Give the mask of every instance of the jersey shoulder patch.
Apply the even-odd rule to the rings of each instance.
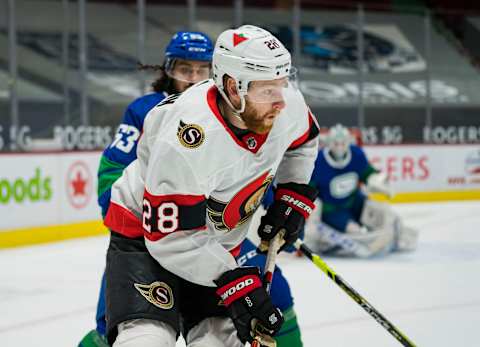
[[[196,124],[188,124],[180,120],[178,127],[177,136],[179,141],[181,145],[187,148],[193,149],[198,147],[202,145],[205,139],[205,133],[203,129],[200,125]]]

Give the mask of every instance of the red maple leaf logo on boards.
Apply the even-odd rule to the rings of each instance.
[[[234,47],[243,42],[249,39],[242,34],[238,34],[234,33],[233,36],[233,45]]]
[[[79,160],[72,163],[69,167],[66,173],[65,186],[66,184],[66,193],[68,201],[73,208],[78,209],[83,209],[88,205],[91,199],[93,189],[92,185],[93,179],[89,166],[83,160]]]
[[[84,179],[80,171],[77,171],[75,179],[71,181],[71,184],[73,188],[73,194],[74,196],[81,195],[85,195],[85,187],[87,183],[87,180]]]

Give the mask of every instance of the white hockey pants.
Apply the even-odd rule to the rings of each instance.
[[[176,343],[176,332],[169,324],[153,320],[145,319],[134,319],[119,324],[118,329],[118,335],[112,347],[174,347]],[[204,320],[190,330],[186,339],[188,347],[222,347],[226,346],[237,347],[243,347],[243,345],[236,335],[236,331],[231,320],[227,318],[212,317]]]

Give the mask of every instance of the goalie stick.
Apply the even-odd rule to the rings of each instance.
[[[294,244],[295,248],[298,250],[309,259],[323,272],[333,281],[371,316],[384,328],[401,343],[404,347],[416,347],[416,345],[411,341],[401,332],[386,318],[379,312],[364,298],[336,273],[321,259],[319,255],[315,254],[304,244],[302,240],[298,239]]]

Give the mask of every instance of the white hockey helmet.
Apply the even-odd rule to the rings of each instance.
[[[244,25],[236,29],[229,29],[220,34],[216,42],[213,54],[213,78],[217,87],[227,103],[232,109],[238,113],[243,113],[245,106],[245,96],[247,96],[249,84],[253,81],[264,81],[273,80],[290,77],[292,73],[291,60],[291,55],[281,42],[267,30],[251,25]],[[237,89],[240,96],[241,104],[240,109],[236,109],[230,102],[224,91],[223,80],[224,74],[232,77],[236,82]]]
[[[351,156],[350,145],[352,144],[353,140],[349,130],[345,127],[340,124],[337,124],[330,129],[326,138],[326,145],[330,156],[337,164],[336,166],[340,165],[340,166],[348,164],[350,160]]]

